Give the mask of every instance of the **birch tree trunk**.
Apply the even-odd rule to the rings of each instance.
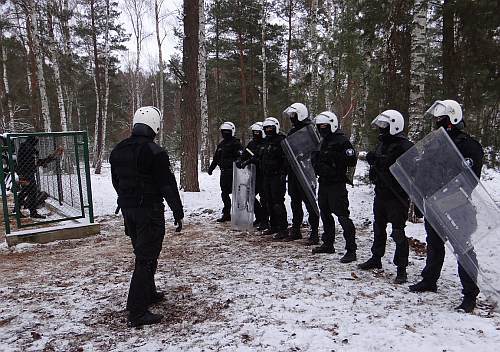
[[[48,98],[43,67],[44,56],[40,46],[39,30],[38,23],[38,13],[35,1],[31,0],[29,4],[29,15],[30,19],[28,22],[31,26],[33,50],[36,66],[36,72],[39,90],[41,107],[41,112],[44,132],[51,132],[51,122]]]
[[[268,95],[267,86],[267,79],[266,74],[267,69],[266,46],[266,38],[265,34],[266,26],[266,0],[262,0],[262,15],[261,22],[262,20],[261,29],[261,34],[262,68],[262,97],[263,115],[263,119],[267,118],[268,116],[267,99]]]
[[[49,41],[48,45],[51,58],[54,75],[54,79],[56,87],[57,99],[60,117],[60,126],[62,131],[64,132],[68,130],[68,126],[64,100],[63,93],[63,89],[60,75],[59,60],[58,50],[57,45],[55,40],[53,24],[53,17],[49,6],[47,10],[47,15],[49,35]],[[51,5],[56,6],[52,1]]]
[[[5,97],[7,102],[8,113],[9,121],[4,121],[3,127],[9,126],[9,128],[13,133],[14,129],[14,111],[11,97],[10,92],[10,87],[8,78],[7,61],[7,50],[4,43],[2,43],[3,37],[0,33],[1,57],[1,61],[3,76],[3,81]]]
[[[209,167],[210,159],[209,136],[208,106],[206,72],[206,46],[205,21],[206,23],[205,15],[204,0],[199,0],[199,83],[200,105],[201,131],[201,172],[207,172]]]
[[[413,18],[413,27],[411,35],[411,56],[410,60],[411,64],[410,70],[410,93],[409,116],[409,138],[415,141],[419,140],[424,128],[423,116],[425,105],[425,101],[424,97],[426,60],[425,56],[426,40],[427,14],[427,0],[415,0]]]
[[[311,67],[310,65],[311,82],[310,93],[309,112],[311,115],[317,112],[318,104],[319,73],[318,70],[318,51],[317,24],[318,0],[311,0],[311,19],[309,33],[310,33],[309,42],[312,58]]]
[[[163,145],[164,135],[164,121],[165,117],[164,100],[164,68],[162,50],[162,41],[160,31],[160,10],[164,0],[155,0],[155,18],[156,32],[156,36],[158,51],[158,60],[159,64],[158,68],[159,101],[159,108],[161,112],[161,116],[159,137],[159,141],[161,145]]]

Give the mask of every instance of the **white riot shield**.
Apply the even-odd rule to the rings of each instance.
[[[284,139],[281,144],[293,171],[299,181],[302,188],[307,198],[312,205],[317,215],[319,216],[319,208],[317,202],[317,180],[315,172],[311,162],[311,155],[313,151],[318,151],[320,147],[320,138],[315,126],[311,124],[306,126]]]
[[[422,212],[425,218],[444,241],[448,241],[461,265],[482,290],[500,303],[500,268],[498,264],[500,248],[500,209],[470,167],[444,129],[440,128],[427,136],[404,154],[391,166],[390,171]]]
[[[233,162],[233,177],[232,198],[231,221],[231,227],[236,230],[241,231],[248,231],[253,229],[254,213],[255,187],[256,177],[256,170],[255,165],[251,164],[242,169],[237,168]]]

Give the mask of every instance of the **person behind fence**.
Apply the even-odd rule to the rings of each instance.
[[[235,137],[236,130],[235,125],[231,122],[224,122],[220,127],[222,137],[222,141],[217,146],[212,162],[209,167],[208,173],[210,176],[218,165],[220,169],[220,180],[221,196],[223,203],[222,217],[216,220],[218,222],[225,222],[231,220],[231,200],[230,195],[232,192],[233,164],[240,156],[243,148],[239,139]]]
[[[154,279],[165,233],[164,199],[172,211],[178,233],[182,228],[182,220],[184,216],[183,207],[179,194],[175,177],[172,171],[168,155],[166,151],[153,141],[160,128],[161,113],[157,108],[150,106],[138,108],[134,115],[132,134],[115,146],[110,155],[112,182],[118,196],[118,207],[122,210],[126,235],[131,238],[135,259],[135,266],[130,285],[127,302],[128,318],[128,325],[133,327],[158,323],[162,320],[162,315],[150,313],[148,307],[163,300],[165,294],[157,290]]]
[[[310,227],[310,232],[307,243],[309,245],[313,245],[319,243],[318,227],[319,229],[319,217],[307,198],[298,179],[293,170],[289,170],[288,175],[288,193],[291,199],[292,219],[292,226],[290,230],[290,234],[288,240],[292,241],[293,240],[302,239],[301,228],[304,215],[302,204],[304,203],[308,212],[308,220]],[[286,136],[290,136],[311,123],[307,107],[301,103],[295,103],[287,107],[283,112],[283,118],[287,118],[292,122],[292,127]]]
[[[287,162],[285,154],[280,143],[286,138],[284,134],[280,133],[280,125],[278,120],[273,117],[267,117],[263,123],[263,126],[266,137],[264,150],[261,157],[261,164],[263,176],[263,192],[264,196],[270,216],[270,227],[261,234],[266,235],[274,235],[273,240],[282,240],[288,237],[288,228],[287,213],[285,205]]]
[[[435,101],[425,115],[434,119],[436,128],[443,127],[464,158],[468,166],[480,179],[484,155],[484,151],[481,144],[464,131],[465,125],[461,106],[454,100]],[[422,280],[408,288],[413,292],[437,291],[437,282],[440,276],[445,256],[445,244],[432,225],[425,220],[427,251],[426,264],[421,274]],[[480,291],[476,283],[477,277],[471,277],[459,261],[458,266],[458,272],[462,287],[463,301],[456,309],[471,313],[476,305],[476,299]],[[461,206],[462,219],[456,219],[457,226],[462,232],[461,237],[469,236],[474,232],[477,222],[474,206],[467,202]],[[478,267],[475,251],[471,249],[463,259],[471,261],[469,267]],[[436,175],[436,181],[446,176],[446,170],[435,170],[445,176]]]
[[[393,283],[401,284],[407,281],[407,275],[406,268],[408,264],[409,248],[409,241],[405,234],[405,229],[409,206],[409,197],[389,171],[390,166],[395,163],[397,158],[413,146],[404,133],[404,118],[397,110],[386,110],[372,121],[372,126],[378,127],[380,141],[375,150],[368,153],[366,158],[370,166],[369,178],[375,185],[375,197],[373,206],[374,218],[374,240],[371,248],[372,256],[365,262],[358,265],[359,268],[365,270],[382,268],[381,258],[384,256],[387,238],[386,228],[388,223],[392,223],[392,231],[391,236],[396,244],[393,262],[397,267],[397,275]]]
[[[38,167],[46,167],[51,163],[56,161],[62,154],[64,149],[60,146],[55,149],[53,153],[44,158],[39,158],[39,151],[37,147],[39,143],[39,138],[35,136],[29,136],[25,141],[21,143],[17,155],[17,162],[16,171],[19,177],[19,184],[22,188],[18,194],[18,203],[16,211],[19,210],[20,217],[24,217],[21,211],[22,206],[29,209],[30,217],[36,219],[43,219],[47,217],[37,212],[37,208],[44,202],[47,197],[46,193],[40,191],[36,179],[36,175]]]
[[[341,263],[348,263],[356,260],[355,226],[350,218],[348,194],[346,185],[349,181],[347,175],[348,167],[355,167],[357,160],[356,151],[344,133],[340,130],[337,117],[333,112],[324,111],[315,118],[315,123],[322,138],[320,150],[312,154],[312,163],[316,174],[319,178],[319,186],[318,197],[320,211],[324,232],[322,236],[323,245],[313,249],[313,253],[334,253],[335,231],[335,222],[332,213],[338,216],[338,220],[343,230],[346,252],[340,260]]]
[[[236,163],[237,167],[242,168],[246,167],[248,164],[252,163],[256,165],[255,195],[260,197],[260,202],[256,197],[254,201],[254,207],[255,219],[254,226],[256,226],[259,231],[263,231],[269,228],[269,216],[265,202],[263,198],[262,185],[262,170],[260,164],[260,160],[264,147],[264,136],[262,122],[256,122],[250,128],[252,134],[252,138],[247,145],[246,149],[242,151],[241,156]]]

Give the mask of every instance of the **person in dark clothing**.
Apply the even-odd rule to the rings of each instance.
[[[19,214],[24,217],[21,212],[21,208],[23,205],[29,209],[30,214],[30,218],[43,219],[47,217],[38,213],[36,208],[47,198],[47,194],[43,195],[40,191],[36,179],[36,174],[38,167],[45,167],[49,164],[57,160],[57,158],[61,156],[64,150],[62,147],[57,147],[55,151],[47,157],[40,159],[37,147],[39,140],[36,136],[30,136],[21,144],[17,153],[17,164],[16,171],[19,177],[19,183],[21,186],[21,190],[18,195],[18,206]]]
[[[374,214],[374,241],[371,249],[372,257],[365,262],[357,266],[361,269],[366,270],[382,267],[381,259],[385,253],[387,235],[386,228],[388,223],[392,223],[392,231],[391,236],[396,244],[393,262],[397,267],[397,275],[394,282],[400,284],[407,281],[406,267],[408,267],[409,243],[404,230],[406,223],[410,203],[408,196],[388,169],[396,160],[400,156],[414,145],[409,141],[403,132],[404,126],[404,117],[396,110],[387,110],[375,118],[371,125],[379,128],[379,143],[374,151],[369,152],[366,157],[370,167],[370,179],[375,185],[375,196],[373,208]]]
[[[436,120],[436,128],[443,127],[476,176],[480,179],[484,155],[484,151],[480,143],[473,138],[463,130],[465,126],[461,107],[455,100],[445,100],[443,101],[436,101],[428,110],[426,114]],[[425,220],[425,227],[427,235],[427,253],[426,264],[421,274],[422,280],[408,288],[413,292],[437,291],[437,284],[445,258],[445,245],[442,239],[434,228]],[[464,296],[462,302],[456,309],[468,312],[472,312],[476,305],[476,299],[480,291],[477,285],[477,272],[475,277],[471,277],[459,261],[458,266],[458,273],[463,288],[462,292]],[[456,221],[464,221],[456,225],[463,231],[472,233],[477,225],[477,220],[473,206],[466,205],[470,210],[470,215]],[[473,266],[477,267],[477,259],[472,248],[469,256],[473,262]],[[467,213],[464,208],[463,213]]]
[[[264,231],[262,235],[274,235],[272,240],[282,240],[288,237],[288,228],[287,213],[285,205],[286,181],[286,173],[287,163],[285,154],[281,146],[281,141],[286,137],[278,131],[280,126],[277,119],[273,117],[267,117],[263,123],[264,131],[266,135],[264,149],[261,158],[261,165],[263,177],[263,190],[264,197],[270,216],[270,228]]]
[[[124,218],[125,232],[131,239],[135,257],[135,266],[131,281],[127,302],[127,308],[129,312],[128,325],[132,327],[159,323],[162,319],[161,315],[151,313],[147,308],[152,304],[160,302],[164,299],[164,294],[156,290],[154,278],[165,233],[165,224],[163,199],[165,199],[173,214],[178,233],[182,228],[182,220],[184,216],[182,203],[180,198],[175,177],[172,171],[167,152],[153,141],[159,130],[161,117],[160,111],[156,107],[146,106],[138,109],[134,115],[132,135],[119,143],[112,151],[109,159],[111,166],[112,184],[118,195],[117,203],[122,212]]]
[[[302,206],[304,202],[308,213],[308,221],[311,229],[307,243],[309,245],[317,244],[319,241],[318,231],[319,225],[319,217],[310,203],[305,194],[296,175],[292,170],[288,170],[288,193],[291,199],[292,219],[292,225],[288,241],[298,240],[302,238],[301,230],[304,214]],[[311,123],[308,113],[307,107],[301,103],[294,103],[285,109],[282,117],[290,119],[293,127],[289,132],[287,136],[291,136],[296,132]]]
[[[260,163],[260,158],[263,152],[265,144],[262,122],[258,122],[253,124],[250,128],[252,132],[252,140],[248,143],[246,148],[239,159],[236,163],[238,167],[243,168],[252,163],[256,165],[255,195],[260,197],[260,202],[256,197],[254,201],[254,207],[255,219],[254,226],[256,226],[259,231],[263,231],[269,228],[269,216],[266,204],[264,200],[262,189],[262,178],[263,180],[262,169]]]
[[[218,222],[225,222],[231,220],[231,200],[230,195],[232,192],[233,168],[233,163],[240,157],[243,147],[240,142],[240,140],[235,137],[235,125],[231,122],[224,122],[220,127],[221,134],[223,139],[218,145],[211,164],[209,167],[208,173],[210,176],[218,165],[220,169],[220,180],[221,196],[223,203],[222,217],[216,220]]]
[[[343,263],[348,263],[356,260],[355,226],[350,218],[348,194],[346,185],[349,181],[347,175],[348,167],[355,167],[357,160],[356,151],[346,136],[339,128],[337,116],[333,112],[325,111],[316,117],[315,122],[322,137],[320,152],[313,152],[312,161],[316,174],[319,178],[319,193],[318,191],[320,213],[324,230],[322,237],[323,244],[313,249],[313,253],[334,253],[335,231],[335,221],[331,213],[336,214],[343,231],[346,253],[340,260]]]

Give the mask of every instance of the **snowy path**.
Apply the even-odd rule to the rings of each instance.
[[[123,309],[132,265],[130,245],[123,233],[121,218],[103,218],[104,234],[95,238],[70,242],[61,242],[43,246],[25,246],[12,251],[2,248],[0,270],[2,285],[0,292],[0,350],[55,351],[88,351],[92,350],[137,351],[185,350],[250,351],[260,350],[279,351],[405,351],[416,348],[426,351],[491,351],[500,345],[500,314],[492,313],[485,304],[473,315],[457,313],[452,310],[461,296],[453,262],[447,263],[438,293],[421,295],[407,293],[407,285],[397,286],[391,283],[394,276],[394,268],[386,256],[383,271],[361,272],[355,268],[355,264],[341,265],[338,261],[343,243],[341,239],[337,242],[338,255],[311,256],[309,248],[297,243],[273,243],[260,236],[236,234],[223,225],[214,225],[191,218],[182,235],[168,235],[160,261],[157,278],[158,285],[168,293],[168,300],[154,309],[167,317],[163,324],[138,330],[125,329],[126,313]],[[359,233],[360,255],[367,255],[371,239],[370,231],[364,229]],[[412,251],[410,280],[415,280],[423,264],[422,259]],[[392,242],[387,253],[392,255]]]

